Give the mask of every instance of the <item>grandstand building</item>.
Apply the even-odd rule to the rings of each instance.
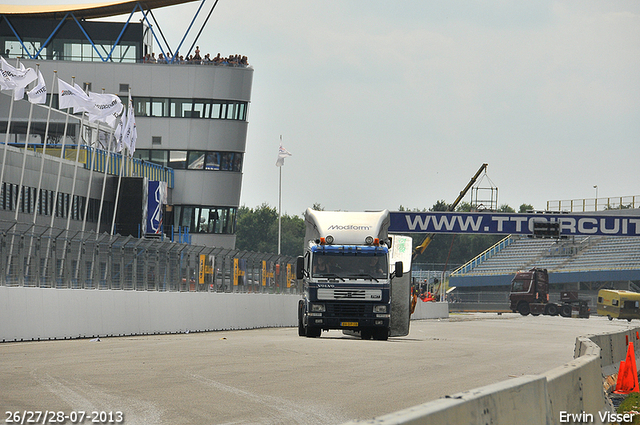
[[[12,101],[12,91],[3,90],[0,95],[0,162],[4,157],[0,193],[0,231],[16,223],[31,223],[63,229],[110,232],[115,213],[115,232],[136,237],[155,234],[145,223],[145,217],[153,214],[147,208],[146,201],[155,195],[149,182],[160,182],[168,188],[161,195],[163,232],[168,235],[187,233],[192,244],[230,248],[235,246],[236,216],[239,205],[253,74],[252,67],[241,64],[225,64],[203,61],[181,64],[175,52],[162,48],[163,56],[170,60],[163,62],[144,60],[154,53],[153,42],[161,39],[147,20],[124,23],[86,20],[132,14],[141,5],[133,1],[75,6],[0,6],[0,52],[11,65],[22,64],[26,67],[39,68],[45,79],[53,109],[40,105],[33,106],[26,100]],[[58,109],[57,84],[53,85],[54,74],[61,80],[78,83],[85,90],[117,94],[126,106],[129,92],[134,103],[137,140],[133,157],[107,151],[104,139],[110,137],[109,128],[92,127],[79,115],[68,116]],[[151,0],[144,3],[149,9],[185,3],[185,0]]]
[[[516,236],[510,235],[453,272],[450,277],[449,286],[457,288],[452,298],[465,302],[470,298],[464,294],[484,292],[497,295],[490,302],[508,303],[506,297],[498,294],[508,294],[511,281],[517,271],[530,269],[535,267],[548,269],[551,287],[551,297],[558,300],[560,290],[579,291],[582,296],[589,296],[594,299],[599,289],[606,288],[622,289],[640,292],[640,236],[575,236],[564,239],[537,239],[524,236]],[[618,210],[625,215],[640,215],[640,209]],[[616,210],[605,213],[615,214]]]

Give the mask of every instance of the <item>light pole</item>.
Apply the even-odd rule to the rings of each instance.
[[[597,211],[598,194],[598,187],[599,186],[595,185],[593,187],[595,190],[595,210]]]

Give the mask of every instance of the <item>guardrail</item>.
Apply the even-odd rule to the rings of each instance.
[[[525,376],[452,395],[417,406],[370,420],[349,422],[345,424],[374,424],[378,425],[403,424],[479,424],[506,425],[521,424],[542,425],[566,423],[610,423],[606,419],[613,410],[605,395],[603,387],[603,377],[616,373],[620,361],[626,357],[627,341],[634,341],[636,358],[639,351],[639,327],[625,331],[578,337],[575,344],[574,360],[542,375]],[[574,422],[569,419],[579,417]]]
[[[622,197],[591,198],[568,200],[561,200],[547,201],[547,211],[558,211],[579,212],[598,211],[616,209],[632,209],[640,207],[640,196],[620,196]]]
[[[41,226],[14,223],[0,222],[0,286],[35,287],[41,288],[194,292],[238,292],[299,293],[295,278],[295,258],[281,255],[191,245],[156,239],[141,239],[90,232],[68,231]]]

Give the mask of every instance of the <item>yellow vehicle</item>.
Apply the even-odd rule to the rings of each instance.
[[[640,293],[623,290],[617,290],[603,289],[598,292],[597,307],[597,315],[607,316],[611,321],[614,318],[631,320],[634,319],[640,319]]]

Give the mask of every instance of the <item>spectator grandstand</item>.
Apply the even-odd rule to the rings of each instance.
[[[563,290],[579,291],[582,295],[594,297],[600,288],[623,289],[640,292],[640,236],[576,236],[564,239],[537,239],[524,236],[510,235],[469,262],[452,272],[449,282],[449,287],[455,287],[458,295],[479,292],[503,293],[501,298],[506,301],[511,279],[518,270],[526,270],[535,267],[548,269],[553,290],[556,294]],[[631,211],[640,214],[640,210],[625,210],[627,214]]]

